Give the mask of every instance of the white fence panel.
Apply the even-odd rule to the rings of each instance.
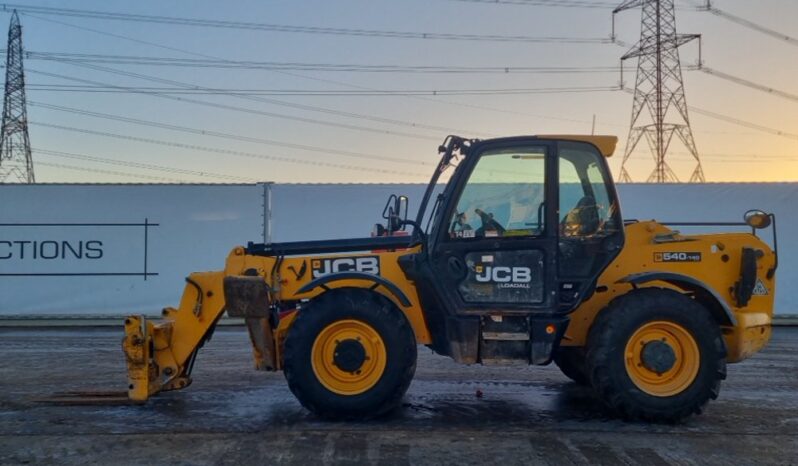
[[[363,237],[369,237],[375,223],[385,223],[381,216],[388,197],[392,194],[404,194],[410,197],[409,211],[414,216],[422,197],[425,186],[417,184],[275,184],[272,188],[272,227],[273,241],[278,242]]]
[[[221,269],[229,249],[248,240],[262,241],[264,236],[264,201],[268,185],[0,185],[0,315],[64,315],[140,313],[158,314],[165,305],[176,305],[182,291],[185,276],[192,271]]]
[[[368,236],[374,223],[382,222],[381,211],[390,193],[409,195],[411,216],[419,204],[425,186],[417,184],[337,185],[304,184],[259,185],[0,185],[0,315],[48,315],[156,313],[164,306],[177,304],[185,276],[192,271],[213,270],[223,267],[225,257],[233,246],[270,237],[276,242]],[[798,201],[798,183],[718,183],[714,184],[623,184],[618,186],[624,217],[665,221],[740,221],[745,210],[759,208],[777,214],[780,258],[777,289],[777,314],[798,314],[798,287],[791,286],[798,277],[798,246],[790,240],[798,234],[798,218],[792,214]],[[727,228],[677,228],[687,233],[695,231],[734,231]],[[765,230],[763,237],[770,243],[770,232]]]

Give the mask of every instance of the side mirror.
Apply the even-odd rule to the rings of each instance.
[[[400,230],[405,230],[406,226],[405,221],[407,220],[409,199],[405,196],[398,196],[392,193],[389,197],[382,214],[383,218],[387,220],[387,226],[388,234]]]
[[[408,209],[409,201],[407,196],[402,195],[398,197],[396,207],[395,214],[398,219],[402,221],[400,228],[403,232],[406,228],[407,224],[405,223],[407,219],[408,213]]]
[[[771,215],[764,212],[760,210],[755,209],[747,211],[744,215],[744,219],[745,223],[755,229],[763,229],[769,227],[771,224]]]

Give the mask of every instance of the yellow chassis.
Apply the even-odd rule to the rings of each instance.
[[[209,336],[225,310],[225,278],[233,277],[259,283],[267,288],[271,299],[278,302],[302,303],[332,288],[347,287],[369,288],[391,300],[407,316],[419,344],[430,344],[432,340],[414,284],[407,279],[397,263],[400,256],[418,252],[418,248],[363,254],[371,256],[380,255],[381,276],[396,286],[394,291],[366,280],[340,280],[323,287],[303,289],[313,279],[307,271],[312,261],[334,256],[290,257],[281,258],[246,255],[244,248],[237,247],[230,253],[223,271],[194,273],[189,276],[178,308],[166,308],[160,321],[154,322],[139,316],[129,316],[125,322],[125,335],[122,345],[126,356],[129,382],[128,397],[135,402],[143,402],[158,392],[185,388],[191,383],[190,372],[196,353]],[[776,256],[766,244],[749,233],[683,236],[651,220],[626,226],[626,243],[622,252],[599,278],[595,293],[572,313],[570,324],[560,344],[566,346],[585,346],[588,332],[597,315],[615,298],[639,286],[669,287],[684,292],[691,291],[675,280],[657,280],[635,285],[624,279],[641,272],[654,271],[689,277],[701,283],[714,294],[717,302],[702,303],[709,307],[725,309],[728,320],[718,317],[728,352],[727,362],[738,362],[760,350],[770,338],[775,281],[772,271]],[[287,313],[281,317],[276,327],[272,328],[273,317],[266,311],[260,316],[244,318],[252,340],[255,368],[263,370],[280,370],[282,366],[282,345],[296,313]],[[757,261],[757,277],[766,292],[754,295],[744,307],[737,306],[732,290],[740,275],[742,247],[753,248],[762,252]],[[700,252],[703,258],[700,262],[664,262],[656,260],[664,253]],[[695,296],[697,300],[710,299],[702,294]],[[398,296],[396,290],[407,298],[405,302]],[[268,301],[262,305],[268,311]]]

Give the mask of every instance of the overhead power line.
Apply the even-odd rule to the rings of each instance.
[[[713,159],[721,159],[723,162],[736,160],[737,161],[760,161],[764,162],[783,161],[798,161],[798,154],[789,155],[787,154],[780,155],[751,153],[722,153],[714,152],[710,153],[702,152],[702,158]],[[673,154],[685,156],[686,155],[690,155],[689,152],[679,151],[674,151]],[[692,160],[692,158],[684,158],[683,160]]]
[[[724,162],[731,161],[752,162],[756,161],[761,162],[766,162],[770,163],[774,161],[798,161],[798,155],[772,155],[752,154],[738,153],[734,154],[724,153],[702,153],[702,156],[710,159],[720,159]]]
[[[263,95],[270,96],[330,96],[359,97],[366,96],[370,97],[387,96],[454,96],[548,94],[577,93],[615,91],[622,90],[617,86],[599,86],[536,88],[463,89],[402,89],[362,90],[316,90],[294,89],[254,89],[214,88],[184,89],[168,87],[122,86],[39,84],[29,84],[28,89],[35,90],[57,92],[112,93],[164,94],[175,95],[223,95],[232,96],[236,95],[253,96]]]
[[[382,123],[419,129],[425,129],[440,132],[488,136],[495,136],[482,131],[454,128],[389,118],[376,115],[364,114],[339,110],[313,105],[303,104],[259,96],[235,95],[234,98],[264,103],[301,110],[334,115],[348,118],[364,120],[374,123]],[[153,82],[171,85],[187,89],[200,89],[203,87],[194,84],[178,81],[91,64],[74,61],[64,60],[63,62],[72,65]],[[354,129],[359,128],[364,131],[376,132],[437,141],[439,137],[430,137],[419,135],[352,125],[346,129]],[[305,122],[340,127],[340,123],[309,119]],[[269,116],[296,120],[297,117],[273,113]],[[305,76],[283,71],[275,71],[273,72],[299,77]],[[87,29],[88,31],[100,34],[106,33],[92,29]],[[58,21],[51,21],[56,23],[73,27],[75,26]],[[138,40],[122,36],[121,38],[138,42]],[[196,55],[192,52],[175,49],[184,53]],[[153,46],[158,45],[144,41],[144,43]],[[88,82],[89,83],[109,85],[105,83]],[[407,97],[418,99],[428,99],[421,97]],[[114,37],[120,36],[110,34]],[[339,82],[329,81],[335,83]]]
[[[482,131],[463,129],[454,129],[449,127],[396,119],[375,115],[345,111],[313,105],[291,102],[258,96],[235,95],[234,98],[301,110],[344,117],[353,119],[364,120],[374,123],[382,123],[418,129],[424,129],[439,132],[479,135],[491,135]],[[166,84],[185,89],[200,89],[203,87],[194,84],[178,81],[96,65],[70,61],[64,62],[76,66],[157,83]],[[395,133],[400,136],[417,137],[411,133]],[[433,138],[417,135],[421,139],[438,139],[438,137]],[[361,127],[368,131],[373,128]],[[294,118],[286,116],[286,118]]]
[[[400,120],[378,116],[344,111],[317,106],[284,101],[260,96],[235,95],[230,97],[298,109],[369,121],[436,131],[449,133],[467,134],[477,136],[487,136],[491,137],[497,135],[479,130],[446,127]],[[586,123],[590,123],[590,120],[577,120],[503,109],[467,102],[454,102],[431,97],[417,96],[401,96],[411,99],[499,113],[533,117],[553,120]],[[197,89],[202,87],[196,85],[123,70],[75,61],[65,60],[64,63],[76,66],[159,83],[168,84],[187,89]],[[347,87],[365,90],[375,90],[372,88],[352,85],[338,81],[322,80]],[[419,135],[417,139],[438,140],[438,137],[426,137]],[[96,82],[64,77],[66,79],[81,82],[98,83]],[[305,76],[279,71],[274,72],[301,77]],[[399,135],[410,137],[414,136],[399,133]],[[185,51],[184,53],[193,54],[192,52]],[[174,98],[180,100],[186,100],[175,97]]]
[[[236,98],[250,100],[304,110],[332,114],[345,117],[363,119],[378,122],[431,129],[436,129],[433,125],[404,122],[384,117],[346,112],[323,107],[300,104],[262,97],[250,96],[235,96]],[[196,52],[127,36],[78,25],[49,18],[26,14],[26,16],[42,21],[64,26],[74,29],[123,40],[165,50],[173,51],[200,58],[223,60],[221,57]],[[457,102],[438,98],[418,96],[404,96],[404,98],[421,101],[430,102],[463,108],[482,110],[495,113],[517,115],[559,121],[569,121],[589,124],[590,120],[577,120],[530,113],[475,104],[468,102]],[[326,78],[321,78],[288,71],[272,70],[274,73],[297,78],[339,85],[349,88],[360,89],[369,89],[368,87]],[[487,132],[481,131],[444,128],[443,132],[487,136],[497,136]],[[108,69],[110,72],[123,73],[119,70]],[[148,78],[154,82],[162,82],[152,77]]]
[[[551,7],[574,8],[607,9],[616,7],[617,3],[598,2],[580,1],[576,0],[572,1],[566,0],[551,0],[547,1],[543,0],[450,0],[459,2],[470,3],[493,4],[520,5],[523,6],[540,6]]]
[[[80,109],[31,101],[28,106],[109,120],[192,134],[266,145],[320,153],[327,155],[333,154],[363,159],[378,160],[382,162],[387,162],[417,165],[431,165],[431,163],[417,160],[383,156],[376,155],[325,147],[279,141],[258,137],[245,136],[206,129],[195,128],[149,120],[143,120],[130,117]]]
[[[421,123],[409,122],[379,116],[362,114],[303,104],[289,102],[258,96],[235,95],[231,97],[293,108],[383,123],[449,133],[453,133],[492,137],[497,135],[483,131],[470,129],[458,129]],[[417,96],[402,96],[410,99],[426,101],[465,108],[560,121],[584,123],[590,123],[590,120],[577,120],[569,118],[554,117],[492,107],[471,102],[454,102],[431,97]],[[102,66],[72,61],[64,62],[76,66],[144,80],[177,86],[188,89],[197,89],[203,87],[188,83],[160,78],[153,76],[130,72]],[[377,132],[437,141],[439,136],[429,137],[386,130],[359,127],[364,131]],[[68,77],[60,75],[63,79],[86,83],[108,85],[108,83],[101,83]],[[367,87],[351,85],[337,81],[330,82],[353,88],[375,90]],[[171,96],[162,96],[180,101],[189,101],[188,99]],[[326,124],[338,127],[338,123],[326,123],[315,120],[311,120],[319,124]],[[302,77],[305,76],[277,71],[279,73]],[[279,114],[270,113],[266,116],[274,116],[280,118]],[[202,105],[216,106],[216,104],[204,102]],[[288,119],[297,119],[292,116],[282,116]],[[188,51],[181,51],[188,54],[199,55]],[[190,100],[190,102],[199,104],[200,101]],[[239,111],[251,112],[251,108]],[[94,29],[90,32],[102,33]],[[69,24],[57,22],[69,26]]]
[[[798,94],[794,94],[764,85],[742,78],[710,68],[704,66],[700,68],[701,71],[709,75],[717,77],[733,83],[757,90],[779,97],[794,101],[798,101]]]
[[[127,177],[127,178],[144,179],[152,181],[185,183],[184,180],[140,174],[133,174],[128,172],[124,172],[92,168],[46,162],[37,161],[37,165],[50,167],[54,168],[71,170],[102,174]]]
[[[79,133],[157,145],[232,156],[268,160],[287,163],[341,169],[345,170],[409,176],[427,179],[428,175],[418,173],[369,167],[358,165],[344,164],[313,160],[304,160],[291,157],[268,155],[236,150],[214,148],[205,146],[133,136],[61,125],[39,122],[29,122],[30,125]]]
[[[723,158],[722,160],[718,158],[709,158],[708,160],[704,160],[704,154],[702,154],[702,159],[705,165],[719,166],[729,164],[773,164],[774,162],[783,163],[798,163],[798,158],[793,157],[781,159],[777,161],[768,159],[758,159],[754,158],[742,159],[735,159]],[[691,157],[683,156],[674,156],[669,159],[683,162],[687,162],[695,160]]]
[[[786,138],[798,140],[798,134],[785,131],[762,125],[723,114],[690,106],[687,106],[691,111],[705,116],[737,125]]]
[[[221,20],[121,13],[102,11],[73,9],[12,4],[2,4],[3,9],[7,11],[16,9],[20,12],[62,17],[66,16],[95,19],[189,26],[286,33],[318,34],[327,35],[405,39],[443,40],[497,42],[552,43],[586,44],[591,43],[611,43],[609,38],[564,37],[550,36],[541,37],[520,35],[465,34],[455,33],[360,29],[306,26]]]
[[[722,121],[739,126],[782,137],[790,139],[798,140],[798,134],[759,124],[727,115],[722,113],[716,112],[689,105],[686,107],[691,111],[702,115],[708,117]],[[624,91],[628,93],[633,93],[633,90],[629,88],[624,88]]]
[[[242,99],[256,101],[305,110],[392,124],[435,130],[453,131],[463,134],[494,136],[488,133],[472,130],[455,129],[398,120],[371,115],[359,114],[321,107],[301,104],[254,96],[233,96]],[[223,60],[222,58],[140,39],[56,20],[28,14],[27,16],[40,20],[100,35],[119,39],[201,58],[216,60]],[[457,102],[430,97],[418,96],[405,96],[405,98],[425,101],[471,109],[553,120],[588,124],[590,120],[582,120],[549,116],[476,104],[472,102]],[[368,87],[355,85],[337,80],[324,79],[281,70],[271,70],[276,73],[299,78],[330,83],[357,89],[369,89]],[[85,64],[95,69],[157,82],[170,82],[176,85],[183,85],[189,87],[198,87],[190,84],[163,80],[150,76],[125,72],[111,68]],[[743,124],[743,126],[777,135],[782,135],[782,131],[775,129],[764,130]],[[437,138],[418,136],[419,139],[433,140]],[[173,97],[177,100],[184,100],[177,97]],[[723,120],[731,123],[733,121]]]
[[[168,57],[137,56],[30,51],[25,53],[26,58],[32,60],[46,60],[65,61],[74,60],[84,63],[95,63],[177,67],[258,70],[271,70],[374,73],[412,73],[435,74],[562,74],[617,73],[617,66],[464,66],[371,64],[279,62],[266,61],[207,59],[192,59]]]
[[[213,102],[154,92],[140,92],[140,94],[149,95],[171,100],[244,113],[253,115],[257,115],[333,127],[382,134],[435,141],[439,141],[440,138],[413,133],[349,124],[283,114],[268,111]],[[107,83],[66,76],[64,75],[28,69],[27,72],[88,84],[113,87],[120,89],[134,89],[123,86],[117,86]],[[95,65],[84,65],[89,68]]]
[[[690,108],[704,115],[737,125],[783,137],[792,138],[791,133],[738,119],[699,108],[691,107]],[[425,97],[414,97],[416,98],[465,107],[501,113],[505,113],[528,116],[544,117],[540,115],[533,115],[522,112],[501,109],[468,103],[451,102]],[[165,48],[196,56],[209,57],[209,56],[180,49],[177,49],[136,39],[81,27],[58,21],[43,19],[46,21],[51,21],[71,27],[82,29],[95,33],[117,37],[132,41]],[[99,67],[92,65],[84,65],[92,68],[115,73],[132,76],[155,81],[160,81],[152,77],[147,77],[137,74],[131,74],[118,70],[105,67]],[[107,83],[101,83],[51,74],[48,75],[81,82],[88,82],[92,84],[107,85]],[[587,123],[587,120],[580,120],[549,117],[552,119],[567,121]],[[252,97],[240,96],[243,98],[254,100],[271,100],[257,97]],[[237,109],[248,113],[255,111],[252,109]],[[179,97],[172,97],[176,100],[181,101],[187,100]],[[427,138],[418,135],[418,137],[431,140],[436,138],[431,137]],[[203,102],[202,104],[217,105],[211,103]],[[330,112],[337,113],[335,110],[328,109]],[[181,83],[187,86],[193,86],[185,83]],[[407,123],[412,126],[417,126],[412,123]],[[466,134],[474,134],[468,132],[462,131]],[[631,90],[625,89],[628,93]],[[368,118],[366,115],[361,117]],[[290,103],[282,102],[284,104]],[[346,85],[346,83],[340,83]]]
[[[740,120],[730,116],[718,114],[710,111],[693,107],[689,107],[692,109],[707,116],[713,117],[731,123],[783,137],[791,137],[790,133],[780,130]],[[472,104],[467,103],[463,103],[462,106],[478,109],[487,110],[505,113],[511,113],[521,115],[527,115],[523,112],[515,112]],[[80,80],[76,78],[72,78],[61,75],[47,74],[53,76],[59,76],[65,79],[77,80],[85,82],[85,80]],[[588,120],[562,119],[564,121],[585,123]],[[335,149],[329,149],[328,152],[333,153],[340,153]],[[628,92],[632,92],[629,88],[624,90]],[[107,69],[109,71],[117,71],[119,70]],[[207,133],[207,130],[199,130]],[[31,71],[37,73],[36,69]],[[425,139],[436,139],[432,137]],[[109,116],[107,113],[103,115]],[[138,77],[140,75],[133,75]],[[127,73],[119,72],[125,74]]]
[[[766,26],[762,25],[720,9],[713,6],[710,1],[704,2],[690,2],[700,11],[707,11],[719,17],[747,28],[793,45],[798,46],[798,38],[775,30]]]
[[[221,174],[205,171],[192,170],[173,167],[169,167],[145,163],[120,160],[80,154],[37,148],[32,149],[37,155],[44,155],[98,163],[157,171],[174,174],[181,174],[199,177],[205,177],[236,181],[254,182],[263,181],[252,178]]]

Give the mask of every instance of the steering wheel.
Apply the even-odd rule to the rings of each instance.
[[[504,227],[494,219],[492,213],[487,213],[476,207],[475,212],[479,217],[482,223],[482,226],[476,230],[475,234],[478,236],[484,236],[485,230],[495,230],[499,235],[503,235],[506,231]]]

